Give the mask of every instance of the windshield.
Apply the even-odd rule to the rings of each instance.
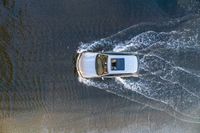
[[[96,71],[98,75],[108,74],[107,73],[107,57],[108,59],[107,55],[99,54],[98,54],[96,58]]]

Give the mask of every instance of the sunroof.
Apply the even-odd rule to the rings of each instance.
[[[125,68],[125,62],[124,58],[112,58],[111,61],[111,70],[124,70]]]

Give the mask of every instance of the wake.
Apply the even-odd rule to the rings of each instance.
[[[180,26],[174,30],[165,32],[152,30],[143,32],[132,37],[131,31],[135,32],[138,27],[132,27],[113,36],[90,43],[82,43],[77,52],[88,51],[98,52],[102,50],[106,51],[123,52],[135,52],[139,58],[139,72],[141,76],[137,78],[125,78],[105,79],[104,81],[95,79],[81,79],[79,76],[79,81],[89,86],[93,86],[107,91],[130,100],[138,102],[159,110],[164,111],[174,117],[184,121],[196,123],[200,123],[200,45],[200,27],[197,25],[200,23],[200,19],[197,17],[180,24]]]

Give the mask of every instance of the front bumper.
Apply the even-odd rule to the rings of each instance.
[[[80,67],[79,62],[82,55],[82,53],[79,53],[76,60],[76,70],[79,76],[83,77],[80,70],[79,65]]]

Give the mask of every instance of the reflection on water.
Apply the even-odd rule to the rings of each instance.
[[[7,53],[6,49],[10,42],[10,36],[8,32],[5,28],[6,27],[1,26],[0,29],[0,56],[0,82],[2,82],[2,84],[7,84],[7,85],[11,84],[13,77],[13,68],[12,63],[8,54]]]
[[[148,131],[166,132],[172,130],[175,132],[189,132],[196,127],[190,124],[184,123],[179,122],[160,113],[154,110],[137,105],[125,104],[116,108],[110,109],[108,110],[108,104],[102,103],[104,108],[106,107],[108,112],[102,109],[101,108],[99,112],[90,106],[86,106],[85,101],[81,104],[75,104],[82,106],[73,112],[69,112],[45,113],[45,114],[38,112],[24,112],[13,117],[4,119],[1,123],[2,127],[3,127],[1,131],[10,133],[14,132],[18,133],[23,132],[37,133],[50,132],[54,132],[58,133],[63,132],[96,132],[94,133],[102,132],[106,132],[110,133],[115,132],[119,133],[122,132],[132,132],[133,130],[137,132],[150,132]],[[87,107],[83,107],[82,104]],[[71,107],[76,107],[72,105]],[[89,110],[93,110],[92,112]],[[187,128],[183,127],[186,126]],[[106,102],[106,100],[103,101]]]
[[[70,0],[66,1],[42,0],[37,1],[33,0],[28,1],[24,0],[0,0],[0,131],[4,133],[32,132],[33,133],[50,132],[55,133],[64,132],[68,133],[73,132],[77,133],[92,132],[152,132],[156,131],[159,132],[198,132],[198,125],[184,122],[172,117],[161,111],[149,108],[148,105],[139,104],[95,88],[86,86],[78,82],[77,78],[73,72],[73,66],[72,62],[73,56],[80,42],[88,42],[109,36],[132,25],[144,22],[149,26],[148,22],[157,22],[187,14],[187,10],[180,8],[180,4],[173,1],[163,2],[145,0],[141,1],[137,0],[113,0],[109,1],[105,0],[97,0],[93,1],[89,0],[79,1]],[[133,32],[132,37],[148,30],[157,26],[150,26],[143,27]],[[173,25],[156,28],[160,31],[167,29],[174,29],[178,24]],[[174,8],[171,12],[170,4]],[[133,97],[132,93],[125,92]],[[145,100],[141,96],[141,100]],[[104,43],[110,43],[109,41]]]
[[[9,9],[12,9],[13,8],[15,4],[15,0],[2,0],[3,2],[3,6]]]

